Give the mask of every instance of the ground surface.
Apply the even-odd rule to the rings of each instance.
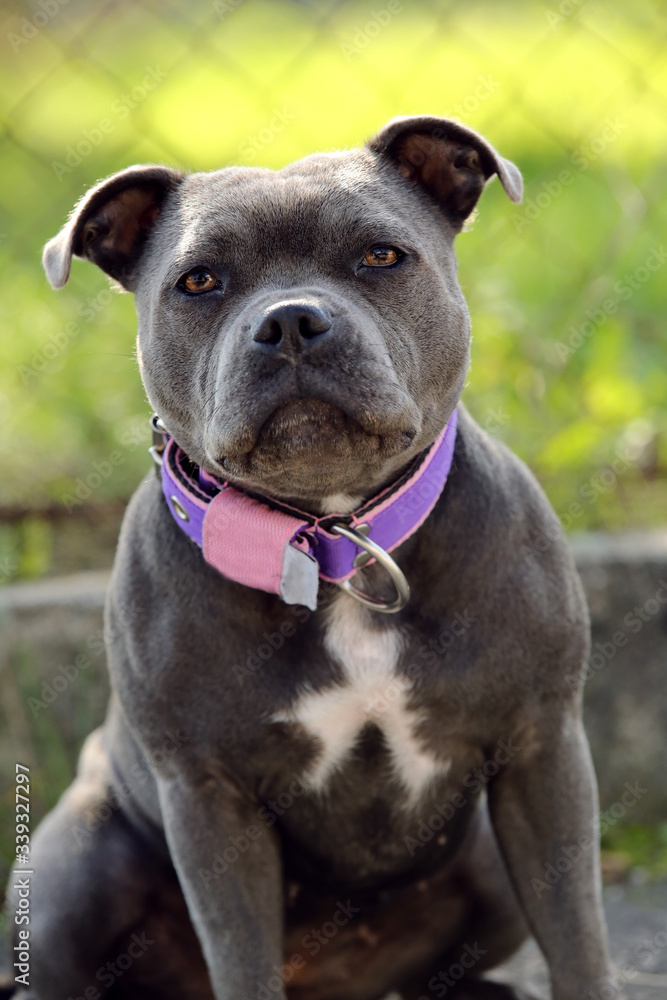
[[[605,901],[614,958],[617,968],[625,971],[627,976],[626,991],[627,1000],[656,1000],[667,997],[667,880],[651,884],[637,884],[632,872],[625,884],[609,886],[605,891]],[[545,964],[536,945],[529,941],[510,962],[494,972],[491,978],[511,983],[522,988],[538,1000],[545,1000],[549,997],[548,980]],[[6,973],[7,965],[2,963],[0,971]]]
[[[656,1000],[667,997],[667,880],[656,884],[634,884],[632,872],[628,881],[621,885],[611,885],[605,891],[605,901],[615,967],[628,973],[625,989],[628,1000]],[[546,966],[536,945],[532,941],[527,943],[513,959],[499,970],[495,970],[492,977],[520,986],[540,1000],[549,996]]]

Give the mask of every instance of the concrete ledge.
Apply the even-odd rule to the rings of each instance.
[[[667,563],[667,530],[614,536],[601,533],[573,536],[572,547],[588,598],[591,615],[593,643],[585,695],[585,721],[597,770],[603,811],[607,811],[609,822],[663,822],[667,812]],[[7,762],[26,757],[41,745],[44,726],[60,735],[73,756],[86,733],[103,718],[108,689],[101,638],[103,601],[110,573],[93,572],[0,588],[0,692],[8,722],[0,741],[0,773]],[[629,806],[622,805],[627,783],[641,792]]]
[[[13,611],[19,609],[38,609],[48,607],[72,607],[76,606],[96,608],[103,608],[106,592],[110,578],[110,571],[90,571],[64,577],[50,578],[35,582],[20,583],[0,588],[0,614],[4,611]]]
[[[667,531],[612,536],[600,533],[573,537],[572,546],[589,604],[592,629],[592,645],[585,696],[585,721],[596,766],[603,810],[614,810],[620,822],[663,822],[667,812]],[[638,781],[642,796],[626,809],[622,802],[627,783],[634,787]],[[607,818],[611,824],[615,816],[610,812]]]
[[[618,535],[614,535],[603,532],[578,533],[570,536],[570,544],[579,568],[590,564],[608,565],[620,562],[637,563],[647,562],[667,565],[667,528],[648,532],[628,532]]]

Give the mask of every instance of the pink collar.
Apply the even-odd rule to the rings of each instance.
[[[456,436],[457,409],[430,448],[418,456],[403,476],[350,514],[316,517],[268,497],[251,495],[225,481],[218,480],[191,463],[155,416],[152,420],[153,429],[165,442],[151,450],[161,465],[162,488],[169,508],[178,526],[202,549],[205,560],[227,578],[253,588],[277,594],[288,604],[302,604],[315,611],[319,579],[337,583],[356,599],[378,611],[394,612],[406,605],[410,590],[401,570],[388,554],[413,534],[430,514],[442,491],[451,467]],[[360,566],[376,560],[387,569],[397,589],[397,600],[385,605],[358,591],[349,581]]]

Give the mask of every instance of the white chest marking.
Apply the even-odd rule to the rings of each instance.
[[[321,503],[322,514],[327,514],[338,513],[342,514],[352,512],[361,502],[363,498],[340,493],[323,499]]]
[[[436,773],[444,773],[448,765],[439,764],[434,757],[423,749],[415,735],[415,728],[423,716],[407,707],[412,682],[395,672],[403,641],[398,628],[373,629],[368,623],[370,612],[342,593],[332,607],[325,640],[326,652],[343,667],[344,682],[317,692],[305,691],[289,711],[276,716],[276,721],[298,722],[311,734],[321,741],[322,749],[306,779],[310,787],[322,791],[331,774],[344,764],[365,725],[372,721],[381,729],[391,757],[393,768],[411,800],[415,800]]]

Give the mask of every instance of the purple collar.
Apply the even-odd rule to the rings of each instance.
[[[430,448],[419,456],[403,476],[353,512],[344,515],[330,514],[318,518],[275,500],[246,493],[227,482],[216,479],[193,464],[164,429],[158,417],[152,419],[153,430],[166,442],[150,450],[161,465],[162,490],[177,525],[202,549],[205,560],[226,577],[244,585],[279,595],[287,604],[302,604],[315,611],[319,579],[337,583],[356,599],[378,611],[393,612],[404,606],[410,596],[407,581],[389,553],[413,534],[430,514],[442,491],[452,464],[458,415],[455,408],[447,424]],[[381,563],[393,579],[398,598],[390,604],[381,603],[357,590],[350,582],[357,569],[372,560]]]

